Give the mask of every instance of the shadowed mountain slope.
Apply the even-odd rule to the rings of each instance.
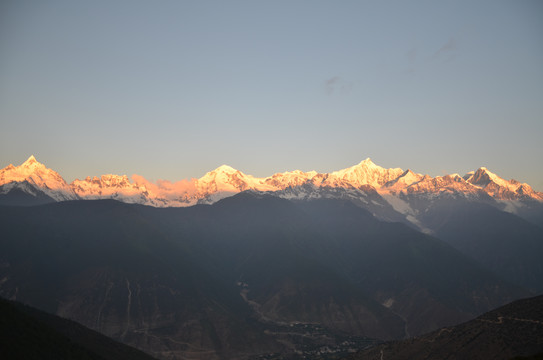
[[[541,259],[543,255],[543,228],[535,225],[512,214],[498,210],[492,207],[479,204],[467,204],[459,207],[449,206],[441,209],[441,218],[446,220],[436,230],[436,235],[460,251],[476,260],[506,280],[518,284],[539,294],[543,292],[543,263]],[[436,209],[434,217],[438,213]]]
[[[140,351],[115,341],[95,331],[89,329],[75,322],[55,316],[21,304],[0,299],[0,357],[4,359],[38,359],[43,360],[50,359],[54,360],[67,359],[118,360],[150,360],[155,359]]]
[[[472,359],[509,359],[527,356],[530,360],[534,354],[540,354],[532,358],[540,358],[543,351],[543,296],[519,300],[484,314],[471,321],[455,326],[441,329],[428,334],[397,342],[386,343],[345,358],[351,360],[368,360],[378,359],[397,360],[418,359],[422,360],[463,359],[467,360]]]

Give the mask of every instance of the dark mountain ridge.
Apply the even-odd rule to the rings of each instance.
[[[543,295],[516,301],[482,315],[471,321],[451,327],[443,328],[427,334],[401,341],[385,343],[348,357],[344,360],[362,360],[385,359],[389,360],[428,359],[436,360],[447,359],[453,360],[488,359],[505,360],[522,356],[543,355]]]
[[[140,351],[115,341],[95,331],[89,329],[75,322],[55,316],[19,303],[5,300],[0,298],[0,357],[4,359],[22,359],[31,360],[36,359],[43,360],[50,359],[54,360],[65,359],[113,360],[150,360],[155,359]]]

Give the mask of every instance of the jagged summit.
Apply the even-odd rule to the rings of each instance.
[[[57,201],[73,200],[78,198],[72,189],[58,173],[53,170],[48,168],[43,164],[37,161],[32,154],[26,161],[19,166],[15,166],[11,165],[1,170],[0,171],[0,194],[10,191],[20,185],[24,192],[28,192],[36,194],[42,193]]]
[[[467,182],[483,190],[494,198],[502,200],[527,199],[543,200],[543,194],[536,192],[527,184],[523,184],[513,179],[507,181],[496,174],[490,171],[485,167],[479,167],[476,171],[471,173],[471,175],[467,174],[464,178]]]
[[[514,184],[519,182],[513,180],[512,182],[504,179],[500,177],[494,173],[490,171],[485,167],[481,167],[475,171],[472,176],[465,180],[473,184],[484,188],[485,187],[492,183],[498,186],[505,187],[515,191],[518,186]]]
[[[22,165],[32,165],[30,164],[38,163],[38,162],[34,156],[35,155],[31,155]]]
[[[40,180],[40,177],[45,176],[45,180],[46,179],[51,177],[56,179],[60,178],[60,175],[52,170],[47,168],[42,164],[37,161],[34,156],[30,156],[25,162],[18,166],[14,166],[11,164],[7,167],[1,170],[0,171],[0,186],[12,182],[17,182],[27,180]]]
[[[348,183],[356,187],[359,187],[365,185],[370,185],[374,187],[379,188],[386,183],[399,177],[403,172],[403,170],[399,168],[391,169],[386,169],[374,164],[369,157],[356,165],[342,170],[332,172],[330,175],[331,181],[335,184],[337,184],[337,180]]]
[[[18,168],[23,169],[29,169],[29,171],[34,171],[35,167],[36,168],[46,169],[46,166],[38,161],[37,160],[34,156],[35,155],[31,155],[26,161],[21,164]]]
[[[375,165],[372,161],[370,157],[367,157],[367,158],[361,161],[358,165],[362,165],[371,166],[371,165],[375,166]]]

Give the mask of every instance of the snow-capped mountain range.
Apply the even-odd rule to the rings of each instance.
[[[376,165],[368,158],[354,166],[330,173],[304,172],[297,170],[276,174],[263,178],[257,178],[225,165],[209,172],[199,179],[185,180],[173,182],[163,180],[153,183],[136,174],[130,179],[125,175],[121,176],[109,174],[81,180],[76,179],[70,185],[56,172],[36,160],[34,156],[30,156],[24,163],[18,166],[9,165],[0,171],[0,196],[6,196],[15,191],[29,195],[47,197],[54,201],[85,199],[114,199],[125,202],[161,207],[176,207],[189,206],[201,203],[208,204],[243,191],[266,192],[284,198],[300,200],[318,198],[335,198],[348,199],[369,210],[379,217],[390,220],[406,219],[411,223],[423,228],[417,220],[417,214],[421,209],[413,204],[414,200],[420,205],[420,201],[446,197],[482,201],[489,203],[503,210],[514,212],[526,204],[543,203],[543,193],[534,191],[529,185],[515,180],[505,180],[483,167],[462,176],[456,174],[432,177],[397,168],[386,169]]]

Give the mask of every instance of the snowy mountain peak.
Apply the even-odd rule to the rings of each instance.
[[[377,165],[368,157],[369,158],[367,158],[363,160],[359,163],[344,170],[351,169],[359,168],[368,169],[376,169],[383,170],[385,169]]]
[[[223,165],[207,173],[202,177],[196,180],[196,187],[199,197],[207,197],[215,193],[235,193],[251,189],[255,189],[255,187],[261,184],[261,180],[257,179],[250,175],[247,175],[227,165]]]
[[[11,164],[0,171],[0,185],[12,182],[21,182],[27,180],[31,183],[36,182],[41,184],[44,180],[51,179],[59,180],[60,175],[52,170],[47,168],[36,160],[33,155],[19,166],[14,166]]]
[[[471,176],[466,175],[464,178],[467,182],[477,187],[482,189],[491,196],[497,199],[504,200],[512,200],[522,198],[530,198],[539,200],[543,200],[543,194],[536,192],[527,184],[523,184],[513,179],[508,181],[500,177],[486,168],[484,167],[479,167]]]
[[[212,171],[210,172],[221,173],[226,173],[230,174],[238,172],[239,171],[227,165],[225,165],[223,164]]]
[[[378,189],[386,183],[399,177],[404,172],[401,168],[386,169],[374,164],[369,157],[358,164],[354,166],[341,170],[333,172],[330,175],[329,182],[336,182],[335,186],[337,186],[337,179],[341,182],[345,182],[355,187],[359,187],[365,185],[370,185]]]
[[[30,166],[37,163],[39,164],[39,163],[34,156],[35,155],[31,155],[22,165],[23,166]]]
[[[222,183],[225,182],[229,182],[233,177],[240,178],[245,178],[246,175],[239,171],[227,165],[221,165],[215,169],[206,173],[205,175],[198,179],[198,182],[203,183],[207,183],[218,182]]]
[[[11,165],[1,170],[0,171],[0,186],[11,184],[7,189],[10,191],[15,188],[19,188],[22,192],[30,192],[34,194],[37,190],[57,201],[77,199],[77,195],[73,192],[69,186],[58,173],[48,168],[44,165],[36,160],[34,156],[30,156],[26,161],[19,166],[15,166]],[[29,185],[34,189],[28,188]]]
[[[32,154],[29,158],[18,167],[20,170],[25,169],[30,174],[31,172],[38,171],[37,169],[44,170],[49,170],[51,169],[47,169],[45,165],[37,161],[35,157]]]
[[[496,183],[498,185],[508,187],[509,183],[495,174],[490,171],[485,167],[481,167],[475,171],[471,177],[466,180],[472,184],[483,188],[492,182]]]

